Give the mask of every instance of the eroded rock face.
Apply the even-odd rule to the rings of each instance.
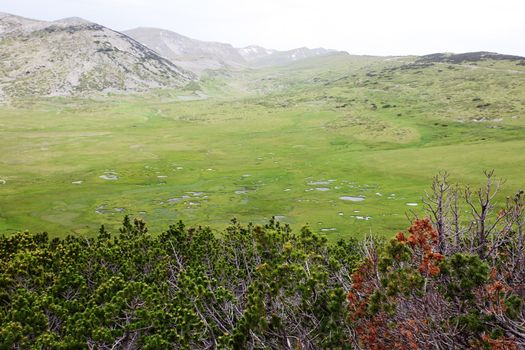
[[[85,94],[96,92],[126,92],[141,91],[153,88],[182,86],[194,79],[195,75],[181,68],[130,37],[97,24],[78,18],[70,18],[53,22],[37,21],[7,14],[0,14],[0,90],[4,98],[19,96],[51,96]]]

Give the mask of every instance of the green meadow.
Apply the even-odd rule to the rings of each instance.
[[[495,169],[498,177],[507,179],[499,200],[524,187],[525,153],[525,66],[509,61],[488,61],[460,64],[413,65],[415,57],[387,58],[334,55],[301,61],[289,66],[239,71],[213,72],[183,89],[154,91],[146,94],[16,100],[0,106],[0,233],[47,231],[53,236],[94,235],[101,224],[114,231],[125,214],[146,219],[152,231],[159,232],[180,219],[189,225],[205,225],[222,230],[234,216],[243,222],[263,223],[273,216],[297,229],[306,224],[332,239],[371,233],[389,235],[408,226],[407,216],[422,215],[422,197],[439,170],[450,171],[453,181],[477,187],[483,180],[483,169]]]

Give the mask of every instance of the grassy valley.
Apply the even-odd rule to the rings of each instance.
[[[489,49],[524,54],[520,42],[519,4],[474,7],[456,3],[418,9],[410,3],[344,3],[282,1],[242,6],[240,2],[144,2],[54,1],[54,6],[30,0],[19,0],[9,6],[47,18],[39,21],[0,11],[0,349],[205,349],[514,350],[525,349],[525,57],[474,50]],[[357,55],[321,47],[321,43],[377,54],[439,52],[421,56],[385,56]],[[197,40],[156,26],[177,27],[210,39],[231,37],[239,46],[221,42]],[[77,17],[49,20],[54,15],[93,15],[100,24]],[[250,44],[249,39],[278,46],[278,50]],[[469,52],[455,54],[440,51],[458,48]],[[287,49],[291,39],[298,45],[316,45]],[[111,29],[130,25],[142,25],[132,30]]]
[[[289,65],[257,69],[212,71],[182,89],[158,91],[140,95],[115,95],[86,98],[81,97],[18,99],[0,106],[0,231],[7,233],[23,230],[38,231],[44,228],[52,235],[63,236],[70,234],[92,235],[101,223],[114,230],[126,214],[146,219],[153,230],[159,230],[180,219],[189,224],[204,224],[220,231],[233,216],[245,222],[264,223],[272,216],[297,228],[306,224],[331,239],[364,235],[370,232],[389,235],[407,224],[406,212],[422,213],[421,197],[434,175],[443,168],[452,173],[454,182],[476,185],[483,181],[482,170],[494,168],[507,182],[502,198],[522,186],[525,167],[525,66],[514,60],[483,60],[471,62],[428,62],[416,57],[374,57],[335,54],[306,59]]]

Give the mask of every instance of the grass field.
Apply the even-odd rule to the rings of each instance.
[[[414,58],[386,58],[335,55],[307,60],[285,67],[232,72],[217,72],[182,90],[159,91],[147,95],[21,100],[0,107],[0,232],[9,233],[22,230],[47,231],[53,235],[81,234],[92,235],[101,223],[114,230],[125,214],[143,217],[156,232],[181,219],[190,225],[203,224],[221,230],[233,216],[244,222],[264,223],[273,215],[297,228],[306,224],[332,238],[358,236],[371,232],[388,235],[407,226],[406,211],[421,212],[421,198],[437,171],[447,169],[455,181],[476,185],[483,180],[482,170],[494,168],[498,176],[507,179],[503,196],[524,187],[525,153],[525,67],[506,61],[490,61],[466,64],[421,66],[410,65]]]

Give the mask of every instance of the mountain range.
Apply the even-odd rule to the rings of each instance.
[[[284,51],[269,49],[254,45],[242,48],[236,48],[229,44],[214,42],[209,42],[192,39],[171,31],[155,28],[137,28],[123,31],[123,33],[142,43],[176,64],[195,73],[201,73],[208,69],[230,69],[279,65],[284,65],[298,60],[338,52],[334,50],[328,50],[323,48],[309,49],[305,47]]]
[[[170,86],[181,86],[196,78],[195,74],[181,68],[144,45],[123,34],[100,25],[78,18],[71,18],[50,22],[32,20],[8,14],[0,14],[0,96],[23,96],[40,95],[45,96],[68,95],[96,91],[110,92],[115,91],[139,91]]]
[[[237,48],[227,43],[211,42],[193,39],[168,30],[141,27],[120,32],[92,22],[76,17],[52,21],[35,20],[0,12],[0,101],[12,97],[86,95],[97,93],[145,91],[156,88],[177,88],[197,80],[211,70],[237,70],[285,65],[310,58],[335,54],[349,54],[345,52],[320,48],[311,49],[304,47],[286,51],[273,50],[254,45],[242,48]],[[524,59],[520,57],[483,52],[478,55],[467,54],[459,55],[437,54],[422,56],[419,60],[428,61],[436,60],[453,62],[474,57],[496,59]]]
[[[154,28],[138,28],[124,31],[123,33],[147,46],[179,66],[197,73],[201,73],[208,69],[238,68],[245,67],[246,61],[238,50],[229,44],[214,42],[208,42],[192,39],[171,31]]]
[[[311,56],[326,54],[332,50],[302,48],[284,52],[257,47],[235,48],[229,44],[195,40],[167,30],[152,28],[138,28],[121,32],[106,27],[77,17],[51,21],[34,20],[6,13],[0,13],[0,100],[11,97],[83,95],[95,92],[132,92],[167,87],[179,87],[195,80],[207,70],[236,69],[283,64]]]

